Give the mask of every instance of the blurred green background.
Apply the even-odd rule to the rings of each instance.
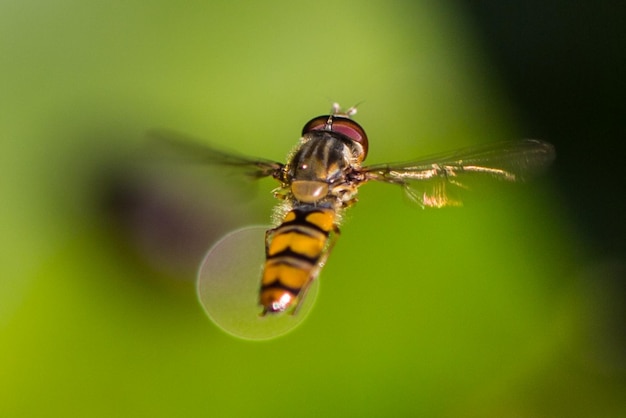
[[[258,2],[208,1],[152,2],[7,1],[0,4],[0,118],[2,129],[0,308],[0,417],[68,416],[234,416],[614,417],[626,415],[623,319],[623,239],[605,233],[607,242],[621,243],[607,250],[585,234],[595,226],[565,191],[576,191],[571,150],[580,144],[532,122],[532,111],[512,98],[512,88],[481,40],[493,39],[463,2]],[[146,130],[160,126],[186,132],[214,145],[282,161],[308,119],[328,111],[333,100],[348,106],[361,102],[356,118],[369,133],[371,163],[400,160],[482,142],[538,136],[557,145],[557,164],[545,177],[529,185],[493,188],[492,193],[468,197],[465,208],[423,211],[409,206],[398,189],[381,184],[364,187],[322,276],[318,302],[305,323],[289,335],[264,343],[245,342],[226,335],[209,322],[197,301],[193,278],[204,251],[228,229],[268,221],[273,203],[270,181],[238,192],[204,169],[145,168],[139,152]],[[525,51],[521,40],[499,48]],[[597,206],[596,221],[611,224]]]

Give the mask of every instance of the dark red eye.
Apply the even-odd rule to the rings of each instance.
[[[305,124],[302,130],[302,134],[303,136],[307,133],[313,130],[324,130],[330,117],[329,115],[322,115],[324,116],[319,116],[311,120]]]
[[[315,130],[326,130],[340,133],[351,140],[360,144],[363,149],[363,161],[366,157],[368,152],[368,138],[363,128],[353,120],[346,117],[334,115],[323,115],[315,118],[309,121],[304,127],[302,131],[302,135]]]

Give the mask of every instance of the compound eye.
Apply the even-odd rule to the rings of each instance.
[[[368,138],[363,128],[357,123],[350,118],[333,115],[323,115],[315,118],[309,121],[303,128],[302,135],[315,130],[325,130],[339,133],[351,140],[360,144],[363,150],[363,154],[361,160],[365,160],[368,152]]]
[[[324,116],[319,116],[311,120],[305,124],[302,130],[302,134],[303,136],[311,131],[316,130],[324,130],[326,127],[328,122],[331,117],[330,115],[322,115]]]
[[[368,139],[366,134],[363,128],[359,124],[352,120],[347,118],[342,118],[334,117],[331,130],[335,132],[339,132],[353,141],[358,143],[362,146],[363,150],[363,154],[362,161],[366,158],[368,151]]]

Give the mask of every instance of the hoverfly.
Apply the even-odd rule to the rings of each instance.
[[[301,138],[284,163],[230,154],[199,145],[187,146],[199,160],[208,163],[239,167],[255,178],[271,177],[280,182],[273,195],[281,201],[275,210],[274,227],[265,232],[265,261],[259,287],[258,300],[261,315],[289,311],[294,312],[325,263],[340,233],[339,227],[344,210],[357,202],[358,188],[371,180],[400,186],[411,199],[423,207],[441,207],[461,204],[450,194],[449,189],[464,186],[464,180],[474,176],[490,177],[508,181],[522,181],[537,173],[554,159],[554,149],[551,144],[536,140],[528,140],[494,143],[404,163],[363,166],[368,153],[368,140],[365,130],[351,118],[357,112],[354,107],[344,111],[335,103],[329,115],[316,116],[304,125]],[[167,141],[181,142],[180,135],[157,131],[154,136]]]

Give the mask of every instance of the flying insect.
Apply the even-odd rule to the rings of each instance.
[[[359,187],[371,181],[388,183],[401,187],[410,199],[423,207],[441,207],[461,205],[451,189],[466,188],[466,180],[476,176],[514,182],[523,181],[539,173],[553,161],[555,154],[552,144],[537,140],[526,140],[492,143],[402,163],[362,165],[368,155],[369,142],[365,131],[352,117],[357,112],[355,107],[343,111],[336,103],[329,114],[315,117],[304,125],[299,141],[284,163],[232,154],[201,145],[191,145],[183,136],[169,132],[156,132],[152,135],[169,142],[186,143],[198,161],[241,168],[252,178],[273,177],[279,184],[273,195],[280,200],[274,212],[274,227],[265,232],[265,261],[260,280],[258,298],[261,316],[288,311],[295,312],[312,283],[318,276],[339,236],[342,216],[345,210],[356,203]]]

